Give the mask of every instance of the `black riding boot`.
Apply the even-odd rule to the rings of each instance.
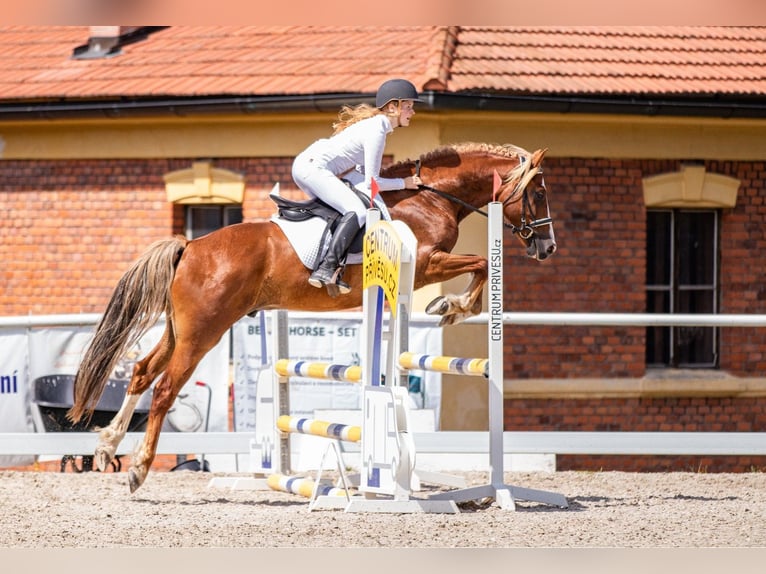
[[[318,268],[313,272],[308,281],[314,287],[320,288],[328,285],[336,285],[342,294],[350,293],[350,287],[339,279],[343,268],[340,262],[344,260],[347,251],[360,228],[358,222],[356,212],[347,212],[340,220],[332,236],[327,254]]]

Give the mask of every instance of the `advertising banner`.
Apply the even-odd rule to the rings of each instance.
[[[50,327],[0,328],[0,432],[65,432],[72,429],[65,415],[73,400],[74,379],[82,357],[93,336],[95,325],[67,325]],[[183,388],[166,418],[162,431],[196,432],[209,431],[224,432],[229,430],[229,378],[230,336],[228,331],[213,349],[205,355]],[[121,406],[135,363],[146,355],[161,338],[165,325],[163,320],[148,330],[140,340],[114,367],[97,407],[93,422],[105,426]],[[129,430],[141,430],[151,404],[152,389],[142,395]],[[33,463],[36,457],[0,456],[0,466],[19,466]]]
[[[25,329],[3,329],[0,333],[0,432],[16,433],[33,431],[29,400],[27,335]],[[21,466],[32,464],[36,458],[31,455],[0,455],[0,467]]]
[[[266,312],[264,318],[243,318],[233,326],[234,374],[234,415],[235,431],[255,432],[258,393],[270,395],[273,375],[271,328],[271,314]],[[360,365],[361,331],[361,314],[356,318],[336,318],[290,312],[288,322],[288,336],[289,358],[300,360],[348,365]],[[361,392],[358,384],[297,377],[291,377],[289,392],[289,415],[312,418],[316,410],[361,410]],[[409,378],[410,409],[434,409],[437,429],[441,396],[441,378],[438,372],[412,371]],[[411,322],[409,330],[410,348],[415,352],[439,355],[442,349],[441,329],[432,323]]]
[[[176,402],[169,412],[163,430],[187,432],[204,431],[228,431],[228,374],[229,338],[227,334],[202,360],[180,392]],[[93,336],[94,326],[77,327],[63,326],[31,329],[29,334],[30,363],[29,368],[34,400],[44,386],[70,386],[83,355]],[[116,413],[122,403],[135,363],[147,355],[160,339],[165,327],[164,322],[160,322],[148,330],[135,346],[119,360],[109,377],[109,381],[97,407],[100,410]],[[140,400],[137,410],[149,412],[151,398],[151,388]],[[71,400],[71,393],[61,399]]]

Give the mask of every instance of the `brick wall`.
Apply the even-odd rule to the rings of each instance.
[[[0,207],[6,218],[0,225],[0,259],[3,263],[0,315],[101,313],[119,277],[152,241],[183,231],[183,208],[166,202],[163,174],[190,166],[191,160],[164,160],[0,161]],[[506,310],[644,313],[645,254],[646,232],[641,178],[680,170],[681,162],[671,161],[547,158],[545,165],[559,252],[544,264],[528,260],[513,236],[506,236]],[[764,398],[740,399],[722,397],[701,399],[685,398],[510,401],[505,402],[507,430],[664,430],[686,419],[685,430],[764,430]],[[515,326],[506,329],[505,376],[511,378],[643,377],[644,373],[644,328]],[[766,166],[761,162],[706,162],[706,170],[742,180],[736,208],[721,212],[721,313],[766,313]],[[290,180],[290,158],[239,158],[214,161],[214,166],[245,174],[246,190],[243,208],[245,220],[271,217],[275,209],[266,197],[274,182],[279,181],[284,195],[302,197]],[[766,466],[762,460],[730,457],[723,463],[714,459],[645,457],[559,457],[559,468],[694,468],[747,470]],[[766,329],[721,328],[720,368],[736,376],[761,376],[766,366]]]
[[[0,292],[0,316],[82,313],[102,312],[115,284],[130,265],[152,241],[183,231],[183,207],[170,205],[166,199],[163,175],[169,172],[190,167],[191,161],[185,160],[156,160],[0,161],[0,211],[6,215],[0,226],[0,260],[2,264],[2,288]],[[289,177],[290,159],[216,160],[215,166],[244,174],[246,178],[245,202],[243,208],[245,218],[267,218],[275,211],[266,196],[276,180],[281,182],[286,195],[298,194]]]
[[[681,432],[766,432],[766,397],[733,398],[729,397],[668,397],[658,398],[541,400],[521,399],[506,400],[504,408],[505,430],[514,431]],[[766,471],[766,456],[654,456],[558,455],[557,470],[687,471],[734,472]]]
[[[542,263],[527,259],[518,243],[509,233],[506,237],[506,281],[505,310],[510,311],[540,311],[645,313],[645,255],[646,233],[642,178],[680,170],[681,164],[675,161],[567,159],[550,158],[545,161],[545,174],[559,249],[553,257]],[[514,326],[506,330],[505,375],[511,378],[555,377],[640,377],[644,375],[644,328]],[[707,162],[705,170],[739,179],[742,183],[736,207],[722,211],[720,258],[720,313],[766,313],[766,267],[759,262],[766,261],[766,166],[762,163]],[[766,365],[766,329],[721,328],[720,333],[720,367],[733,375],[754,376],[762,374]]]

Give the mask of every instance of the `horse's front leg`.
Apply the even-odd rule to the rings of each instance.
[[[480,314],[482,304],[481,295],[487,280],[487,271],[488,267],[486,258],[475,255],[459,255],[442,252],[436,252],[429,258],[424,275],[427,283],[442,282],[469,273],[471,278],[469,283],[461,294],[445,294],[434,299],[426,308],[426,313],[441,316],[440,326],[456,324],[461,322],[470,316]]]

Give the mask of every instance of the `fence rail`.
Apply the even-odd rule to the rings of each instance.
[[[753,456],[766,455],[766,433],[733,432],[631,432],[507,431],[503,433],[504,454],[648,455],[702,455]],[[0,455],[73,455],[92,454],[95,450],[98,435],[94,432],[61,432],[57,433],[0,433]],[[157,454],[182,454],[195,453],[216,454],[249,454],[254,433],[234,432],[210,432],[206,433],[163,433],[160,437]],[[489,433],[480,431],[413,432],[413,439],[418,454],[456,455],[463,454],[489,454]],[[130,455],[142,439],[143,433],[129,432],[119,446],[116,455]],[[344,445],[344,450],[354,452],[359,446]]]
[[[503,321],[504,325],[612,326],[691,326],[714,327],[766,327],[766,314],[674,314],[628,313],[531,312],[503,312]],[[81,314],[75,315],[22,316],[0,317],[0,327],[28,328],[44,326],[95,325],[101,318],[101,314]],[[410,322],[437,324],[441,318],[420,312],[411,314]],[[361,311],[333,312],[333,319],[361,319]],[[488,313],[482,313],[464,320],[464,324],[486,324],[488,320]],[[320,313],[302,312],[291,312],[289,316],[299,318],[320,316]]]
[[[0,433],[0,455],[81,455],[94,453],[98,438],[98,432],[42,432],[40,433]],[[250,441],[256,436],[252,433],[228,432],[182,433],[166,432],[161,434],[157,450],[157,454],[185,454],[194,453],[217,454],[248,454],[250,450]],[[143,432],[128,432],[117,448],[117,455],[130,455],[143,439]]]
[[[712,455],[766,455],[766,432],[576,432],[555,431],[547,432],[521,431],[504,433],[504,450],[506,454]],[[754,327],[766,327],[766,315],[724,314],[559,313],[555,312],[504,312],[502,321],[507,325],[615,326],[637,327],[652,326]],[[96,449],[97,433],[79,432],[55,433],[0,433],[0,455],[58,455],[92,453]],[[205,433],[162,433],[158,447],[158,454],[179,454],[197,452],[213,454],[248,454],[255,434],[239,432],[209,432]],[[425,454],[489,453],[489,434],[481,431],[441,431],[433,433],[412,433],[417,452]],[[31,328],[45,326],[94,325],[101,319],[99,314],[0,317],[0,328]],[[118,448],[117,454],[130,454],[142,439],[143,433],[129,432]],[[436,323],[439,319],[422,313],[415,313],[410,320],[414,322]],[[486,324],[489,314],[483,313],[467,320],[467,324]],[[339,318],[360,318],[360,312],[346,312],[333,315]],[[296,318],[317,315],[310,313],[295,313]]]

